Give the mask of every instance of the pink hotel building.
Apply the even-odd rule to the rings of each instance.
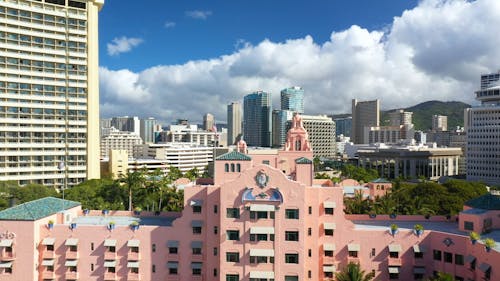
[[[437,272],[449,272],[459,280],[500,280],[500,253],[498,247],[487,251],[482,242],[472,243],[468,236],[470,229],[480,232],[493,230],[487,235],[498,238],[500,225],[499,196],[491,194],[473,200],[457,218],[448,219],[439,217],[403,216],[392,217],[380,215],[375,218],[363,215],[344,215],[343,210],[343,188],[324,180],[313,180],[312,153],[300,117],[295,116],[284,150],[273,153],[266,151],[248,153],[244,142],[240,142],[237,150],[218,157],[215,162],[215,176],[213,185],[194,186],[185,188],[185,208],[181,213],[139,214],[123,211],[87,211],[77,202],[52,198],[38,199],[0,212],[0,280],[163,280],[167,281],[188,280],[250,280],[254,281],[275,280],[334,280],[334,274],[350,262],[359,262],[364,270],[375,273],[375,280],[420,280]],[[425,230],[418,236],[412,228],[415,223],[423,224]],[[391,234],[389,226],[394,223],[399,226],[398,233]]]

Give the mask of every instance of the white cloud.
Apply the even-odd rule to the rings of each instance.
[[[474,92],[479,86],[479,74],[499,70],[500,37],[496,36],[500,22],[500,1],[494,0],[461,1],[455,0],[424,0],[416,7],[395,18],[392,25],[383,30],[369,30],[355,25],[345,30],[333,32],[327,42],[319,44],[310,36],[279,42],[265,40],[254,46],[241,41],[234,53],[208,60],[191,61],[182,65],[155,66],[138,73],[122,70],[101,69],[101,96],[103,116],[124,115],[155,116],[160,119],[169,121],[179,118],[187,118],[197,123],[207,111],[223,122],[226,118],[226,105],[232,101],[239,100],[252,91],[261,89],[272,93],[274,106],[279,108],[279,91],[286,87],[298,85],[306,90],[305,107],[308,114],[350,113],[351,98],[363,100],[379,98],[384,109],[410,106],[428,100],[457,100],[474,103]]]
[[[128,52],[130,51],[135,47],[142,43],[144,41],[140,38],[130,38],[123,36],[122,37],[113,39],[112,42],[107,44],[107,49],[108,55],[113,56],[120,55],[118,54]]]
[[[187,11],[185,12],[186,16],[190,17],[194,19],[198,19],[205,20],[210,16],[212,15],[212,13],[211,11],[193,10],[191,11]]]
[[[165,21],[164,27],[168,29],[168,28],[172,28],[176,26],[176,23],[175,22],[167,21],[166,23]]]

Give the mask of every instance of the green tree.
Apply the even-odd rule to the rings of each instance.
[[[451,274],[440,272],[439,273],[438,271],[437,276],[432,277],[426,280],[431,281],[453,281],[456,279]]]
[[[36,184],[28,184],[28,185],[15,188],[11,190],[11,197],[16,199],[17,203],[23,203],[42,198],[47,197],[59,197],[57,191],[53,188],[42,185]]]
[[[195,179],[199,178],[199,170],[195,167],[191,169],[186,172],[184,176],[192,181],[197,180]]]
[[[363,270],[361,270],[360,264],[351,262],[339,272],[335,274],[336,280],[339,281],[369,281],[373,279],[375,275],[371,273],[367,273]]]
[[[144,187],[145,178],[143,172],[141,171],[132,171],[134,172],[129,172],[126,176],[122,177],[122,183],[124,183],[126,188],[128,189],[128,210],[132,212],[133,206],[133,199],[134,195],[138,195],[141,191],[140,189]]]
[[[168,174],[167,176],[171,182],[173,182],[178,179],[182,177],[183,177],[183,175],[180,169],[176,167],[170,165]]]

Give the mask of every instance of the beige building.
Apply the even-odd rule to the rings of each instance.
[[[0,181],[11,180],[21,184],[36,183],[59,187],[66,183],[73,185],[86,180],[100,177],[99,160],[99,105],[98,60],[98,12],[104,0],[70,1],[13,0],[0,2],[0,92],[3,98],[0,102],[0,117],[2,121],[0,128]]]
[[[228,128],[227,137],[227,144],[230,145],[236,144],[238,140],[242,133],[242,113],[241,104],[238,102],[233,102],[227,106],[227,124]]]
[[[435,131],[446,131],[448,130],[447,125],[447,116],[439,115],[433,115],[432,118],[432,130]]]
[[[136,145],[142,145],[143,141],[140,136],[133,132],[123,131],[118,130],[113,127],[111,127],[105,136],[102,137],[100,142],[101,152],[101,159],[109,156],[110,150],[127,150],[128,155],[132,156],[133,154],[135,144]]]
[[[305,128],[309,135],[309,140],[313,153],[313,157],[321,157],[330,158],[335,157],[336,153],[336,149],[335,122],[329,117],[325,115],[318,115],[314,116],[310,115],[301,115],[304,128]]]
[[[363,144],[365,140],[365,127],[376,127],[380,126],[380,104],[379,100],[365,101],[359,101],[353,98],[352,103],[352,124],[351,139],[354,144]]]
[[[413,140],[414,134],[413,124],[408,124],[406,125],[388,126],[368,127],[364,127],[364,138],[363,143],[367,144],[374,143],[383,143],[390,144],[405,143],[409,143]]]

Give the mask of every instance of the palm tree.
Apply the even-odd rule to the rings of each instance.
[[[127,186],[129,195],[128,210],[132,212],[132,196],[133,192],[137,192],[139,188],[142,188],[144,183],[144,174],[140,171],[134,171],[130,173],[129,173],[124,177],[121,179],[125,184]]]
[[[375,274],[371,273],[367,273],[363,270],[361,270],[360,264],[351,262],[339,272],[335,274],[336,280],[339,281],[369,281],[373,279]]]

